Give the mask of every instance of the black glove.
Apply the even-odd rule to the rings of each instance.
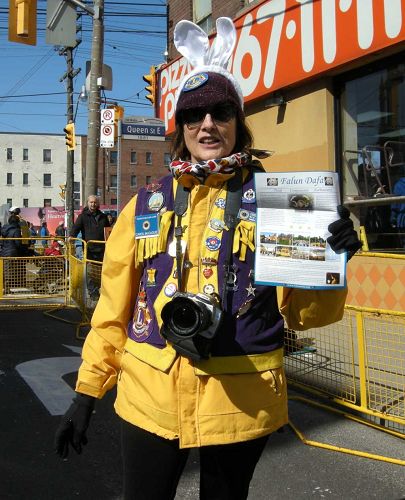
[[[55,434],[54,443],[56,453],[62,458],[67,458],[69,451],[69,443],[79,455],[82,451],[82,446],[87,444],[86,432],[94,408],[95,398],[84,394],[77,394],[68,410],[62,418],[61,422]]]
[[[329,225],[328,229],[331,234],[331,236],[327,238],[327,241],[333,250],[337,253],[347,252],[347,261],[362,247],[362,245],[354,228],[352,220],[350,218],[350,212],[344,205],[338,205],[337,210],[340,218]]]

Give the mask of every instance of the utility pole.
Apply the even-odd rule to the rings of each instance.
[[[88,104],[88,129],[86,159],[86,168],[84,192],[86,200],[89,195],[97,194],[98,174],[98,159],[100,128],[100,88],[103,84],[98,80],[102,77],[103,59],[104,31],[103,19],[104,15],[104,0],[94,0],[93,30],[91,59],[90,86]]]
[[[74,149],[68,149],[67,152],[66,175],[65,198],[65,205],[67,218],[66,222],[69,235],[73,225],[74,217]],[[66,79],[67,107],[66,115],[67,119],[67,123],[74,123],[73,84],[73,80],[80,71],[80,68],[73,70],[73,47],[66,47],[60,51],[60,55],[64,54],[66,58],[67,69],[64,75],[60,79],[60,83]],[[81,41],[76,41],[78,45]]]
[[[117,218],[119,214],[120,213],[121,199],[121,143],[122,129],[122,125],[121,118],[119,118],[117,122],[118,131],[117,132]]]
[[[67,150],[67,164],[66,177],[65,200],[67,218],[66,222],[67,228],[67,234],[70,234],[72,229],[74,218],[74,202],[73,198],[74,188],[74,149],[70,150]],[[66,49],[67,77],[67,123],[74,123],[73,104],[73,59],[72,48],[68,47]]]

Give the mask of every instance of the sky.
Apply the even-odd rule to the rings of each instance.
[[[0,132],[62,133],[66,122],[66,83],[59,81],[66,70],[66,59],[58,53],[60,48],[45,43],[46,12],[46,0],[38,0],[37,33],[37,46],[31,46],[8,41],[8,8],[9,0],[0,0]],[[104,97],[109,101],[115,101],[125,108],[125,116],[134,115],[153,116],[152,106],[146,98],[145,83],[141,76],[149,73],[150,65],[163,63],[166,46],[166,0],[135,0],[111,1],[105,0],[104,64],[111,66],[113,74],[113,91],[105,91]],[[86,76],[86,62],[91,56],[92,18],[85,13],[79,22],[82,28],[80,34],[82,42],[74,52],[74,69],[81,68],[81,72],[74,78],[74,106],[77,107],[76,134],[87,134],[87,104],[77,101]],[[88,6],[93,6],[93,1],[87,1]]]

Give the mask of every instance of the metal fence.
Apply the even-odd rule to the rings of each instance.
[[[304,332],[286,331],[286,347],[287,355],[285,359],[286,372],[290,383],[327,397],[334,402],[363,414],[387,428],[396,429],[401,435],[405,433],[405,313],[395,313],[383,314],[360,308],[347,306],[344,317],[340,322],[325,327]]]
[[[333,402],[355,411],[405,437],[405,312],[348,304],[343,318],[340,322],[321,328],[298,332],[286,329],[285,340],[285,366],[289,383],[326,397]],[[87,245],[83,240],[69,239],[64,246],[61,256],[47,256],[38,251],[39,242],[33,241],[31,247],[33,255],[17,257],[0,257],[0,307],[76,307],[81,311],[82,322],[78,325],[77,336],[80,327],[88,325],[96,303],[90,296],[87,288],[90,279],[100,287],[102,262],[87,259]],[[381,256],[380,273],[375,273],[378,258],[374,255],[371,265],[366,253],[363,257],[363,267],[372,265],[368,276],[376,275],[375,280],[367,283],[367,294],[373,299],[373,286],[380,291],[380,300],[388,300],[399,309],[401,297],[395,302],[389,295],[395,285],[403,292],[405,255],[402,260],[397,256],[394,264],[387,258],[388,267],[384,268],[385,256]],[[350,295],[354,301],[364,299],[365,293],[361,288],[365,283],[363,276],[365,272],[356,263],[353,267],[353,281],[357,275],[359,293]],[[42,250],[52,244],[52,238],[47,240],[44,247],[44,238],[40,238]],[[389,280],[391,288],[383,284],[382,279]],[[385,296],[381,295],[381,289],[386,289]]]

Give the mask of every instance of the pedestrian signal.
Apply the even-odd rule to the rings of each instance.
[[[64,129],[66,142],[66,143],[68,151],[70,151],[74,150],[76,145],[75,132],[75,127],[74,123],[68,123]]]
[[[156,91],[157,87],[156,82],[156,73],[155,66],[151,66],[150,69],[150,73],[146,75],[143,75],[143,79],[148,85],[144,88],[147,92],[146,99],[147,99],[154,105],[156,101]]]

